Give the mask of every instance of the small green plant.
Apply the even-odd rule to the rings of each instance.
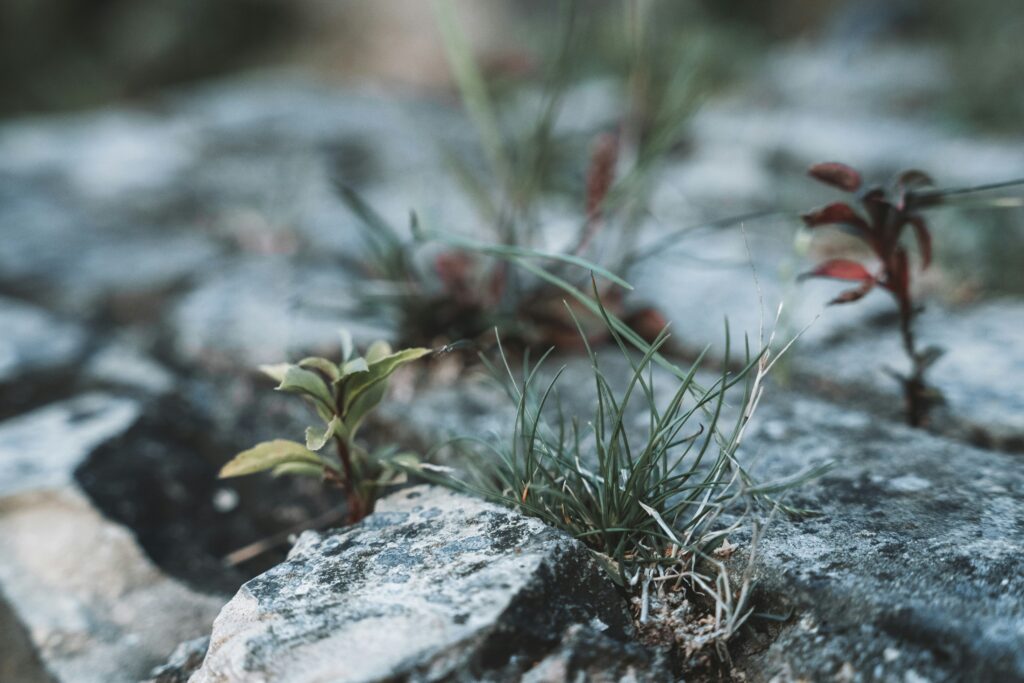
[[[466,489],[493,500],[513,506],[575,536],[595,550],[613,559],[626,582],[636,568],[654,564],[676,564],[684,554],[705,550],[707,526],[721,505],[735,494],[735,463],[728,448],[720,448],[718,424],[727,390],[744,375],[724,376],[695,401],[685,400],[693,388],[696,365],[663,406],[656,399],[652,358],[668,337],[663,333],[638,361],[622,347],[623,354],[633,367],[625,386],[615,390],[592,349],[588,346],[597,403],[593,416],[585,421],[562,414],[561,406],[552,406],[563,367],[547,382],[540,381],[546,355],[517,381],[504,353],[500,353],[505,389],[518,408],[512,441],[500,444],[484,444],[495,458],[473,458],[483,464]],[[647,431],[639,436],[626,422],[640,413],[647,421]],[[711,411],[702,422],[704,407]]]
[[[592,299],[551,275],[553,284],[601,317],[628,368],[626,375],[606,371],[582,329],[577,329],[588,355],[594,390],[594,408],[589,420],[564,413],[556,388],[566,368],[547,375],[543,368],[550,351],[533,366],[525,358],[521,379],[517,377],[499,342],[499,364],[488,364],[517,408],[513,434],[490,439],[467,435],[449,443],[466,461],[465,471],[434,466],[418,468],[423,478],[515,508],[567,532],[587,545],[636,608],[635,615],[643,636],[657,640],[667,633],[689,654],[713,644],[722,660],[727,658],[726,645],[752,613],[749,602],[759,525],[756,512],[768,508],[800,513],[779,503],[774,496],[826,471],[821,467],[769,485],[758,483],[744,470],[737,457],[748,424],[763,397],[764,381],[773,366],[771,340],[753,357],[748,346],[746,367],[731,373],[729,363],[709,388],[696,382],[701,358],[684,370],[659,355],[669,336],[664,328],[649,345],[603,307],[594,282]],[[754,531],[740,585],[736,589],[722,560],[734,550],[726,535],[749,523]],[[700,621],[678,616],[695,595],[707,612]],[[727,404],[726,395],[742,397],[738,404]],[[663,381],[672,385],[671,396],[661,391]]]
[[[618,389],[604,370],[582,327],[576,326],[589,358],[596,399],[593,416],[585,422],[576,416],[566,417],[557,398],[557,388],[564,366],[545,382],[540,379],[550,350],[532,368],[526,359],[522,379],[518,381],[499,342],[500,367],[485,361],[517,407],[512,440],[493,442],[474,436],[455,440],[455,444],[471,444],[469,477],[432,477],[450,486],[517,508],[571,534],[611,560],[621,581],[636,583],[640,571],[679,565],[704,556],[723,534],[712,530],[721,512],[736,501],[763,502],[777,487],[758,486],[735,458],[747,424],[761,399],[764,379],[772,366],[767,349],[752,357],[748,348],[746,365],[736,373],[725,362],[721,376],[708,388],[696,382],[703,355],[686,370],[667,362],[659,353],[669,336],[666,328],[648,345],[605,309],[594,284],[592,303],[631,372]],[[720,421],[727,408],[726,395],[738,384],[743,385],[742,402],[729,408],[736,421],[726,430]],[[674,385],[667,401],[654,385],[667,381]],[[638,417],[646,424],[646,431],[636,428]],[[726,328],[726,355],[730,344]],[[563,291],[579,294],[573,287]]]
[[[409,348],[394,352],[386,342],[378,341],[371,345],[363,356],[354,356],[351,338],[343,336],[341,364],[319,357],[308,357],[294,364],[286,363],[262,366],[260,370],[278,383],[277,390],[298,395],[308,402],[323,424],[306,428],[305,443],[282,439],[266,441],[238,454],[221,469],[221,478],[246,475],[269,470],[273,476],[298,475],[316,477],[344,491],[349,522],[353,523],[370,514],[383,487],[402,482],[405,468],[417,464],[417,457],[390,446],[371,451],[357,441],[358,432],[366,417],[385,397],[390,376],[399,368],[431,353],[428,348]]]
[[[595,143],[580,209],[585,215],[573,243],[564,249],[546,254],[535,247],[539,240],[530,232],[513,231],[491,244],[424,228],[418,215],[413,213],[411,235],[407,239],[348,186],[339,186],[340,197],[361,222],[367,258],[362,264],[369,278],[362,292],[364,304],[371,310],[388,310],[399,323],[399,336],[405,343],[434,345],[464,339],[479,341],[496,327],[508,331],[506,342],[517,349],[552,345],[564,349],[578,346],[575,325],[562,306],[559,291],[548,282],[511,268],[506,256],[554,261],[562,276],[569,277],[568,268],[593,268],[608,282],[624,287],[626,283],[608,270],[584,260],[584,256],[603,229],[608,216],[604,206],[614,181],[617,139],[611,134],[599,136]],[[665,323],[661,315],[651,307],[627,305],[623,296],[624,289],[605,288],[603,292],[607,304],[650,341]],[[585,321],[591,340],[598,341],[604,327],[592,316]],[[427,243],[443,248],[426,261],[418,257]],[[612,266],[626,268],[624,260]]]

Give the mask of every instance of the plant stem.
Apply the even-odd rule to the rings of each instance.
[[[348,505],[348,523],[352,524],[361,520],[365,515],[362,499],[355,487],[355,482],[350,450],[347,443],[343,438],[336,436],[335,441],[339,458],[343,469],[344,479],[342,483]]]
[[[900,300],[899,305],[901,335],[904,349],[911,362],[911,371],[902,381],[907,409],[907,420],[910,425],[916,427],[922,426],[927,418],[928,407],[928,401],[924,379],[925,368],[916,349],[916,341],[913,330],[913,319],[915,314],[912,304],[908,301]]]

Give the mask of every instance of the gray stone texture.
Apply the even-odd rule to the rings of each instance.
[[[633,629],[623,600],[583,546],[535,520],[494,505],[429,486],[403,490],[380,503],[374,515],[350,529],[322,534],[308,532],[301,537],[286,562],[247,583],[217,617],[207,658],[191,683],[239,681],[363,681],[512,680],[559,646],[566,628],[578,623],[619,642]]]
[[[221,601],[194,592],[163,575],[142,552],[129,530],[104,518],[74,483],[73,472],[96,446],[128,430],[140,413],[135,401],[91,393],[0,423],[0,634],[0,673],[5,681],[51,680],[60,683],[126,683],[139,680],[181,641],[204,633]]]

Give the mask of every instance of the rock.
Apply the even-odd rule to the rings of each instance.
[[[243,423],[233,423],[234,431],[221,433],[205,411],[186,404],[177,391],[165,397],[142,396],[144,412],[131,428],[95,448],[75,470],[75,482],[89,497],[91,502],[105,517],[131,530],[148,557],[165,573],[200,591],[231,597],[243,582],[284,560],[288,549],[286,535],[280,548],[274,547],[241,565],[229,566],[223,560],[231,552],[280,533],[335,510],[340,501],[337,492],[312,479],[292,477],[252,477],[227,481],[217,479],[218,469],[232,455],[260,439]],[[303,430],[293,422],[283,423],[277,416],[259,405],[251,406],[251,422],[260,424],[268,438]],[[259,395],[287,401],[287,397],[261,386]],[[229,401],[223,394],[212,400]]]
[[[936,410],[929,424],[931,429],[986,446],[1024,452],[1024,395],[1020,392],[1019,373],[1024,364],[1024,330],[1020,323],[1024,316],[1024,306],[1011,299],[990,301],[963,311],[947,311],[932,305],[916,322],[916,335],[920,348],[937,345],[945,352],[928,372],[927,380],[943,394],[946,405]],[[901,387],[886,371],[886,367],[904,373],[910,366],[903,351],[897,325],[893,323],[878,330],[870,329],[846,335],[832,344],[798,354],[794,362],[802,373],[832,387],[837,397],[870,397],[876,410],[899,418],[903,410]]]
[[[22,376],[32,372],[49,371],[69,365],[83,352],[86,340],[86,332],[73,323],[62,321],[41,309],[15,300],[0,297],[0,328],[4,332],[0,339],[0,384],[11,382]]]
[[[43,407],[23,416],[0,423],[0,496],[33,491],[60,489],[73,483],[74,470],[94,448],[103,442],[127,430],[139,416],[140,408],[134,401],[101,394],[87,394],[71,400]]]
[[[159,363],[145,355],[130,344],[116,342],[102,348],[90,357],[84,368],[84,376],[93,382],[133,389],[151,395],[158,396],[172,391],[176,381],[174,375]]]
[[[784,158],[800,169],[823,160],[840,160],[872,175],[886,176],[905,168],[923,168],[941,176],[941,183],[952,185],[968,185],[1019,177],[1024,170],[1020,152],[1024,144],[1021,138],[976,137],[966,140],[953,128],[917,119],[911,120],[905,114],[882,112],[873,102],[869,113],[849,105],[850,98],[870,102],[861,92],[833,97],[832,87],[836,80],[833,75],[822,72],[809,81],[800,83],[800,89],[813,87],[821,94],[812,101],[784,102],[765,107],[766,96],[762,93],[722,100],[701,108],[693,119],[691,134],[703,146],[714,148],[738,145],[766,160]],[[806,59],[820,59],[816,53]]]
[[[0,639],[0,674],[12,661],[19,680],[47,680],[72,683],[107,683],[139,681],[182,640],[204,633],[221,603],[217,598],[200,595],[163,576],[145,556],[128,530],[103,518],[74,483],[74,470],[93,448],[131,427],[140,413],[135,401],[91,393],[0,423],[0,626],[15,637]]]
[[[54,290],[54,301],[59,308],[70,311],[111,309],[115,319],[131,321],[136,318],[151,319],[155,316],[150,302],[187,281],[192,276],[213,266],[219,250],[206,236],[184,232],[180,226],[162,226],[166,234],[150,236],[119,235],[114,231],[107,240],[92,245],[87,249],[74,254],[75,262],[49,276],[47,284]]]
[[[208,636],[203,636],[180,644],[171,655],[166,663],[154,669],[150,674],[151,678],[144,683],[187,683],[188,679],[201,665],[208,649],[210,640]]]
[[[561,683],[567,681],[585,681],[596,683],[664,683],[675,679],[668,667],[640,646],[611,639],[606,635],[582,625],[576,624],[567,630],[557,650],[547,656],[522,676],[521,683]]]
[[[775,393],[764,398],[761,413],[748,433],[746,444],[757,444],[759,475],[769,478],[833,460],[833,471],[793,493],[789,502],[821,513],[799,521],[776,515],[756,552],[756,611],[782,616],[782,623],[752,618],[748,635],[735,646],[734,660],[750,681],[787,680],[829,680],[849,672],[849,680],[903,681],[908,680],[1024,680],[1024,464],[1018,456],[981,450],[816,400]]]
[[[788,216],[753,220],[742,231],[740,225],[718,230],[697,231],[681,239],[674,248],[661,251],[646,262],[630,283],[671,322],[672,342],[690,350],[700,350],[710,345],[710,359],[721,359],[725,349],[725,322],[729,323],[732,361],[742,360],[744,336],[748,336],[755,347],[763,326],[765,339],[771,334],[780,302],[784,303],[776,338],[779,347],[802,330],[801,345],[815,345],[863,327],[875,315],[891,307],[882,297],[871,297],[853,306],[826,308],[827,302],[835,296],[835,283],[819,280],[797,281],[797,276],[808,267],[794,248],[796,221]]]
[[[766,336],[771,333],[779,301],[785,304],[776,335],[776,349],[804,330],[797,344],[789,352],[784,362],[793,372],[830,397],[901,420],[904,405],[900,386],[885,369],[907,372],[909,365],[902,348],[893,300],[883,291],[874,292],[852,306],[826,306],[844,286],[828,280],[796,281],[796,275],[808,266],[785,246],[784,229],[769,223],[747,231],[751,255],[738,228],[694,235],[683,240],[674,252],[657,255],[634,280],[638,290],[649,293],[653,304],[672,322],[672,341],[691,351],[710,345],[712,361],[724,355],[724,319],[729,322],[734,362],[741,359],[744,335],[756,343],[763,320]],[[915,328],[920,349],[934,345],[946,351],[929,371],[928,380],[943,393],[948,405],[935,413],[931,428],[988,447],[1024,451],[1024,397],[1019,390],[1016,368],[1024,367],[1024,330],[1018,322],[1024,318],[1024,308],[1012,298],[988,300],[972,307],[950,310],[930,302]],[[757,270],[757,282],[751,272],[750,258]]]
[[[762,87],[771,90],[776,100],[790,106],[831,113],[852,111],[862,115],[905,114],[908,102],[919,102],[940,97],[949,89],[949,75],[936,48],[932,46],[899,44],[881,45],[876,43],[859,48],[850,46],[830,46],[826,44],[793,46],[779,51],[765,60]],[[882,12],[869,1],[852,7],[840,20],[848,20],[855,14],[871,15],[877,20]],[[890,9],[898,3],[887,3]],[[843,78],[834,77],[842,72]]]
[[[0,680],[22,683],[53,683],[53,679],[47,671],[32,643],[31,638],[24,626],[0,593],[0,656]]]
[[[336,355],[340,346],[339,330],[345,325],[359,344],[387,336],[387,331],[345,315],[346,308],[354,305],[351,289],[353,283],[338,269],[293,267],[278,259],[245,262],[211,273],[174,308],[171,320],[174,349],[180,361],[191,364],[251,368],[260,363],[279,362],[301,353],[319,352],[328,355]]]
[[[58,179],[76,193],[99,202],[132,201],[132,196],[161,189],[180,178],[194,160],[194,148],[189,127],[156,114],[130,109],[116,109],[73,116],[58,116],[18,121],[0,128],[0,172],[29,177]]]
[[[614,641],[623,641],[633,628],[624,602],[583,546],[540,522],[498,506],[436,488],[423,486],[398,492],[380,503],[375,514],[350,529],[324,534],[308,532],[301,537],[286,562],[247,583],[216,618],[208,656],[191,682],[261,681],[511,680],[557,649],[567,627],[580,623]]]
[[[40,183],[30,183],[20,179],[13,182],[18,191],[0,209],[0,231],[14,237],[0,245],[0,284],[35,301],[41,301],[69,315],[85,318],[107,313],[119,320],[155,316],[152,302],[212,264],[220,249],[209,237],[188,230],[189,226],[163,218],[169,212],[165,207],[160,214],[141,219],[131,210],[121,206],[101,212],[89,206],[86,199],[69,200],[61,197],[63,190]]]

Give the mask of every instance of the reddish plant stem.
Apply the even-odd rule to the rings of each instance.
[[[335,441],[344,476],[342,487],[345,493],[348,509],[348,523],[352,524],[361,520],[365,515],[363,502],[355,487],[355,482],[350,450],[344,439],[340,437],[335,437]]]
[[[902,299],[899,301],[900,323],[900,329],[904,349],[911,363],[911,369],[909,374],[901,379],[903,386],[906,405],[908,422],[911,426],[920,427],[925,423],[929,406],[924,379],[924,368],[920,356],[916,350],[916,342],[913,330],[914,309],[910,301]]]

